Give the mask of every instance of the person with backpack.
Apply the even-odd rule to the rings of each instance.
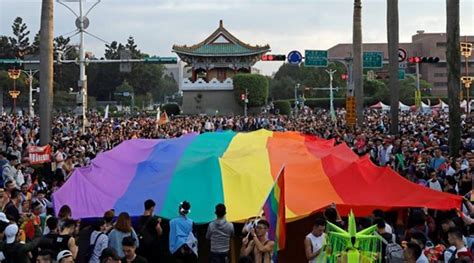
[[[473,256],[470,252],[465,245],[463,238],[463,235],[460,229],[456,228],[451,228],[448,233],[448,238],[449,242],[452,246],[446,250],[444,257],[445,259],[445,263],[453,263],[457,261],[457,259],[467,257],[471,259],[472,260],[474,260]]]
[[[89,259],[89,263],[100,263],[99,259],[101,254],[104,249],[108,247],[109,238],[108,237],[105,233],[106,229],[105,222],[102,218],[93,223],[93,230],[90,237],[90,245],[86,255]]]
[[[159,262],[160,255],[161,249],[157,248],[159,247],[158,241],[163,232],[161,225],[161,218],[156,217],[153,215],[156,204],[153,200],[149,199],[144,202],[144,209],[145,207],[144,215],[141,216],[138,221],[138,235],[140,246],[137,250],[137,254],[144,257],[150,262]]]
[[[386,232],[386,225],[385,221],[381,218],[377,218],[374,223],[377,225],[376,235],[377,234],[380,236],[382,241],[382,263],[403,263],[405,257],[403,248],[396,242],[396,238],[395,234]]]

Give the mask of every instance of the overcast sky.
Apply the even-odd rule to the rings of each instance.
[[[220,19],[224,19],[224,26],[239,39],[249,44],[270,44],[273,53],[287,54],[290,50],[298,50],[302,52],[306,49],[327,49],[339,43],[350,43],[352,39],[352,24],[353,0],[103,0],[88,16],[91,22],[88,31],[109,42],[115,41],[124,42],[130,35],[134,37],[139,48],[147,54],[162,56],[172,56],[171,50],[172,44],[194,44],[203,40],[217,28]],[[429,32],[445,32],[446,25],[445,12],[446,0],[399,0],[400,42],[411,42],[411,37],[418,30]],[[32,33],[31,40],[39,28],[41,5],[41,0],[0,0],[0,35],[11,35],[11,25],[16,16],[21,16],[28,25]],[[363,0],[363,42],[386,42],[386,0]],[[75,29],[74,21],[75,17],[63,5],[55,4],[55,36],[66,35]],[[461,0],[461,35],[474,35],[474,0]],[[105,43],[86,35],[87,50],[92,52],[98,57],[103,56]],[[256,66],[263,70],[263,74],[270,74],[278,69],[279,64],[274,62],[259,62]],[[77,11],[79,6],[77,2],[67,4]],[[85,6],[90,7],[95,1],[87,1]],[[72,41],[79,42],[77,35]]]

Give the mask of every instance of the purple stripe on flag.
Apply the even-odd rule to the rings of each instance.
[[[73,218],[102,217],[105,211],[113,208],[116,202],[126,191],[130,183],[134,178],[138,164],[147,159],[154,149],[154,148],[161,140],[150,140],[134,139],[122,143],[111,151],[100,154],[93,160],[91,166],[75,170],[73,174],[65,184],[57,191],[53,195],[55,210],[56,214],[62,206],[67,204],[71,207]]]

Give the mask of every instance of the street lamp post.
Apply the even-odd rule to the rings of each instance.
[[[295,117],[297,116],[298,110],[298,105],[297,90],[299,89],[300,85],[301,84],[297,83],[294,88],[294,101],[295,105],[294,110]]]
[[[34,75],[40,70],[36,70],[34,71],[31,70],[27,71],[23,71],[21,72],[25,73],[28,79],[29,85],[29,116],[32,117],[34,116],[33,99],[33,93],[34,91],[38,92],[39,91],[38,87],[37,89],[33,89],[33,81]]]
[[[469,76],[469,58],[472,54],[472,48],[473,44],[468,42],[467,41],[467,35],[465,41],[466,42],[461,42],[461,55],[464,56],[465,60],[465,76],[461,77],[461,81],[462,83],[466,89],[466,102],[467,100],[466,109],[467,115],[470,115],[470,88],[474,78]],[[461,88],[461,93],[462,91],[462,86]]]
[[[337,70],[327,70],[325,71],[329,74],[330,80],[330,84],[329,88],[330,96],[330,113],[332,121],[335,121],[336,118],[334,109],[333,98],[333,76],[336,71]]]
[[[98,0],[97,1],[84,15],[83,4],[84,0],[78,0],[79,4],[79,14],[75,13],[70,7],[63,3],[64,0],[55,0],[57,1],[71,11],[76,17],[75,23],[80,37],[80,42],[78,62],[80,71],[78,85],[81,89],[80,93],[81,97],[82,109],[82,130],[84,133],[87,121],[87,84],[86,65],[88,61],[86,61],[85,52],[85,47],[84,34],[87,33],[90,35],[86,30],[89,26],[90,22],[87,16],[94,7],[102,1]]]
[[[20,77],[21,71],[20,69],[9,69],[8,71],[8,75],[13,81],[13,90],[11,90],[10,89],[9,94],[12,98],[13,102],[12,110],[13,114],[16,114],[16,100],[20,94],[20,91],[16,90],[16,79],[18,79]]]

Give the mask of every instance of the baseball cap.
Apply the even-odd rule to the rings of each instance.
[[[68,257],[72,257],[72,255],[71,251],[67,250],[62,250],[64,251],[59,252],[57,256],[57,262],[58,262],[63,259]]]
[[[110,257],[115,260],[119,260],[121,259],[117,254],[114,248],[108,247],[103,250],[99,258],[101,261]]]
[[[17,234],[19,229],[17,225],[15,224],[11,224],[7,226],[4,233],[6,238],[6,242],[7,244],[11,244],[15,242]]]
[[[7,218],[5,213],[1,212],[0,213],[0,221],[7,223],[9,223],[9,220]]]

